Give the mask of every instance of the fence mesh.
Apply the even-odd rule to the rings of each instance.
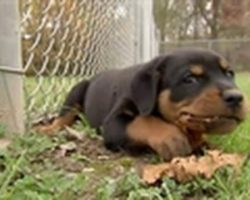
[[[137,19],[139,4],[132,0],[42,0],[21,0],[21,26],[23,57],[23,64],[26,75],[25,80],[25,97],[27,117],[32,119],[50,112],[55,112],[64,99],[67,91],[78,81],[84,77],[88,78],[101,71],[115,67],[123,67],[131,65],[136,61],[136,45]]]

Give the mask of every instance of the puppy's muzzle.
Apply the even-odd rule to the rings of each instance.
[[[227,90],[223,92],[222,96],[223,100],[228,108],[233,109],[239,108],[241,106],[241,102],[242,103],[244,98],[242,94],[239,90],[233,89],[229,90]]]

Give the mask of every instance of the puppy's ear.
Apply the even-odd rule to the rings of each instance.
[[[160,73],[159,69],[163,63],[163,57],[159,57],[143,66],[141,70],[136,73],[133,78],[131,84],[131,97],[140,114],[145,116],[146,115],[150,114],[154,108],[157,96],[157,92],[158,86],[160,79]]]

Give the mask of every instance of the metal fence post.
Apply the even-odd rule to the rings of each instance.
[[[24,128],[23,118],[24,114],[23,97],[23,85],[21,73],[22,69],[21,54],[21,41],[20,37],[19,14],[19,6],[18,4],[19,0],[0,0],[0,65],[0,123],[6,125],[9,132],[23,132]]]
[[[136,34],[137,44],[137,52],[137,63],[138,63],[147,61],[151,59],[159,53],[158,48],[159,48],[157,39],[156,34],[156,27],[153,18],[153,12],[152,14],[153,6],[153,1],[151,0],[146,0],[144,1],[135,1],[137,7],[136,12],[136,26],[137,30]]]

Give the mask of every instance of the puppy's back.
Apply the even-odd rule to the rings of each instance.
[[[124,98],[129,91],[129,86],[132,73],[132,69],[122,70],[110,70],[102,73],[93,78],[90,82],[85,99],[84,110],[86,116],[90,123],[94,127],[99,127],[102,123],[105,118],[112,109],[115,104],[121,99]]]

